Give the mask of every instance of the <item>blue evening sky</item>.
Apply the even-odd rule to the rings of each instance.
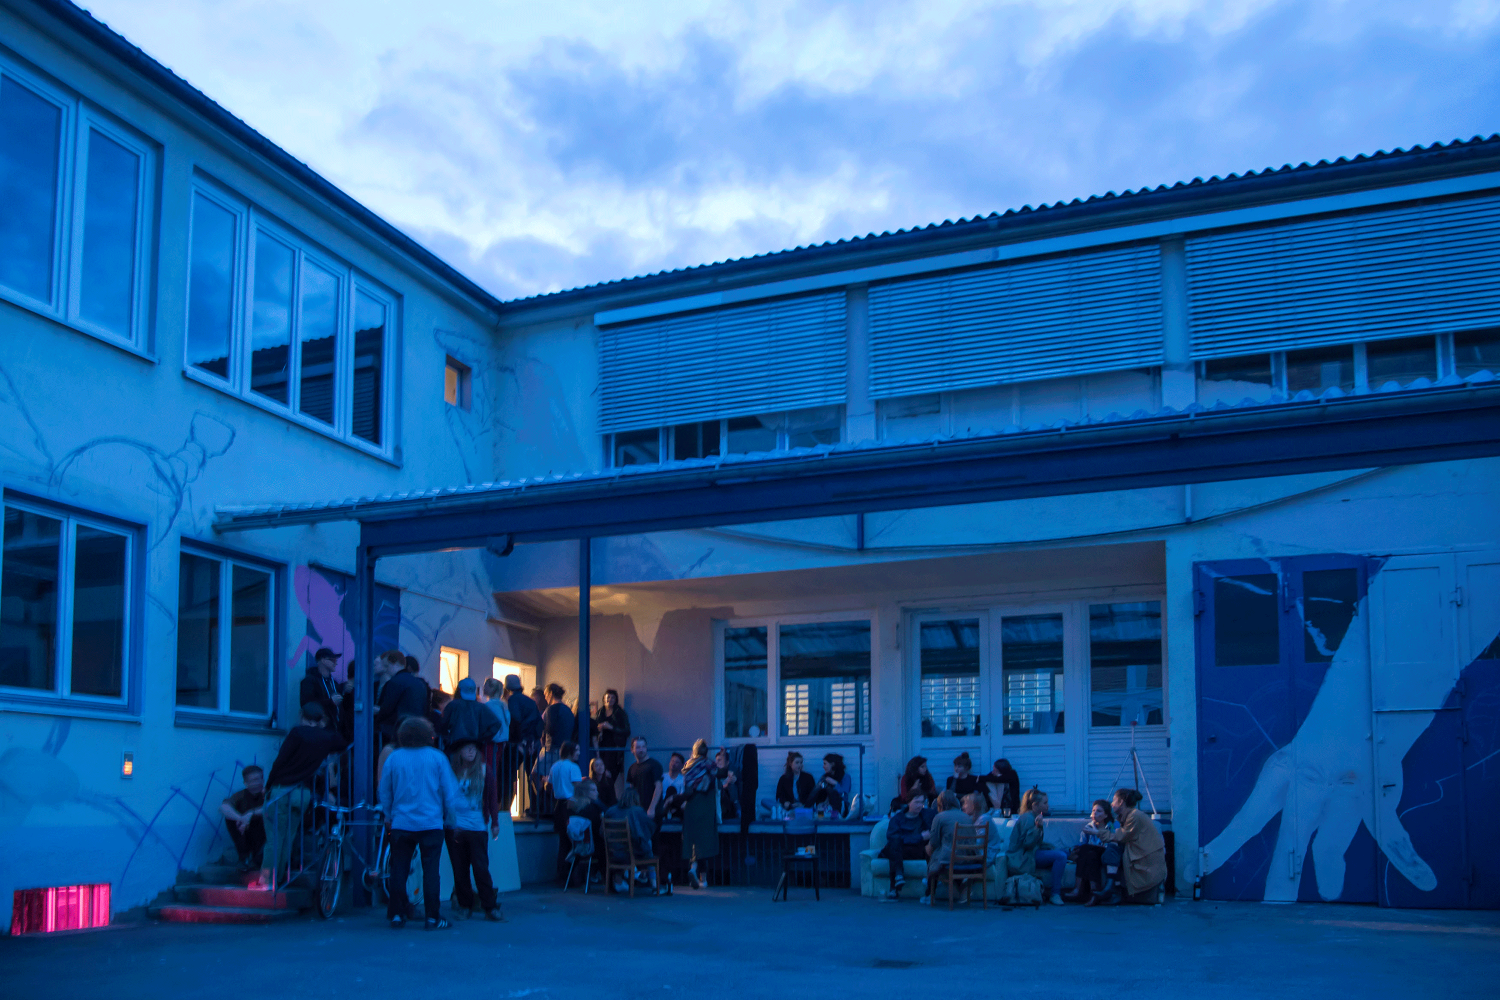
[[[1051,0],[1047,2],[801,2],[398,0],[89,0],[90,11],[252,125],[502,297],[511,297],[1090,194],[1500,131],[1500,3],[1495,0],[1289,0]]]

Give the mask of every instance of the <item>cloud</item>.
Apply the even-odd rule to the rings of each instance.
[[[517,296],[1018,206],[1215,174],[1493,132],[1500,128],[1500,4],[1487,0],[1410,4],[1243,0],[1207,6],[1184,0],[841,2],[509,3],[463,0],[428,5],[354,0],[182,0],[167,7],[130,0],[95,0],[93,12],[283,146],[503,297]]]

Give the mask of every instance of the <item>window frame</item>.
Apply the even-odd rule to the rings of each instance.
[[[172,704],[175,727],[220,728],[260,731],[277,730],[281,714],[284,683],[282,665],[285,651],[286,597],[286,565],[220,546],[201,542],[182,536],[178,548],[173,586],[180,595],[181,556],[185,554],[219,562],[221,621],[225,620],[223,607],[228,603],[230,627],[220,627],[219,704],[213,709],[177,704],[177,660],[175,631],[173,638]],[[267,708],[265,713],[236,712],[229,708],[232,679],[232,665],[229,648],[232,642],[233,568],[237,565],[269,575],[271,590],[266,606],[270,615],[268,653]],[[174,614],[180,619],[180,604]]]
[[[1093,720],[1093,660],[1092,607],[1101,605],[1157,603],[1160,624],[1161,676],[1162,723],[1140,722],[1133,727],[1139,732],[1165,732],[1168,724],[1168,671],[1169,667],[1167,651],[1168,631],[1168,601],[1163,593],[1139,598],[1114,596],[1082,601],[1080,614],[1083,645],[1082,668],[1086,675],[1084,698],[1088,716],[1087,733],[1116,733],[1129,732],[1132,726],[1123,720],[1118,725],[1094,725]]]
[[[0,685],[0,709],[11,711],[34,711],[42,714],[108,718],[137,718],[141,711],[140,693],[144,646],[143,610],[146,593],[145,568],[146,561],[142,526],[92,511],[46,501],[7,490],[0,497],[0,507],[11,507],[64,522],[59,549],[57,641],[54,687],[49,691]],[[75,694],[70,691],[72,672],[73,615],[76,590],[75,573],[76,533],[80,525],[122,536],[126,541],[123,605],[121,695],[115,696]]]
[[[60,111],[58,169],[54,179],[56,199],[52,237],[51,284],[46,301],[0,284],[0,298],[143,358],[155,361],[150,319],[152,312],[152,278],[155,272],[158,223],[157,195],[161,161],[161,144],[64,87],[26,69],[0,51],[0,77],[8,77]],[[96,131],[140,157],[137,191],[136,227],[129,334],[123,336],[82,316],[84,227],[86,223],[88,148],[90,131]]]
[[[465,411],[472,410],[472,367],[450,354],[445,354],[444,387],[444,398],[447,405]],[[446,380],[449,369],[456,373],[455,399],[451,402],[446,399]]]
[[[712,620],[715,663],[713,733],[718,745],[753,743],[759,746],[785,746],[791,748],[822,747],[852,744],[875,744],[879,698],[878,639],[881,620],[873,607],[858,607],[843,611]],[[870,627],[870,732],[834,735],[785,736],[781,734],[783,712],[780,663],[780,626],[866,620]],[[760,737],[725,737],[724,686],[725,678],[724,633],[727,628],[763,627],[767,629],[767,733]]]
[[[228,378],[222,378],[191,365],[184,348],[182,367],[184,376],[227,393],[238,399],[373,456],[396,464],[399,448],[394,439],[400,379],[401,296],[367,274],[284,223],[279,218],[201,172],[192,178],[190,199],[199,195],[235,214],[237,220]],[[285,404],[256,391],[252,385],[255,249],[257,235],[262,233],[293,250],[292,298],[287,399]],[[303,269],[308,262],[334,275],[339,282],[332,425],[301,411],[301,350]],[[378,429],[379,445],[354,434],[355,307],[359,293],[372,298],[385,307],[386,323],[382,346]],[[192,293],[190,265],[187,269],[184,326],[184,346]],[[186,257],[191,260],[195,226],[190,224]]]
[[[1326,345],[1329,349],[1348,347],[1352,353],[1353,394],[1366,394],[1380,391],[1381,385],[1370,385],[1367,352],[1370,345],[1391,341],[1433,337],[1437,377],[1433,381],[1456,375],[1455,333],[1466,333],[1466,329],[1433,334],[1416,333],[1403,336]],[[1286,350],[1252,352],[1244,355],[1227,355],[1196,359],[1193,366],[1195,377],[1195,399],[1201,402],[1203,397],[1202,386],[1208,382],[1207,365],[1212,361],[1236,358],[1270,356],[1272,371],[1272,381],[1269,392],[1291,399],[1293,394],[1288,389],[1287,355],[1303,349],[1294,347],[1290,352]],[[1326,392],[1330,387],[1324,386],[1319,392]]]

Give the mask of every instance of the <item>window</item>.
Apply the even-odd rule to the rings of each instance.
[[[783,708],[780,733],[784,736],[826,736],[870,733],[870,625],[868,621],[848,621],[779,626],[779,671]]]
[[[1270,665],[1280,662],[1278,623],[1278,579],[1274,573],[1218,577],[1213,581],[1215,664],[1221,667]]]
[[[445,362],[444,400],[449,405],[468,410],[471,405],[471,368],[448,355]]]
[[[1404,385],[1418,378],[1436,379],[1438,375],[1436,341],[1432,336],[1371,342],[1366,347],[1367,385],[1373,389],[1379,389],[1389,382]]]
[[[469,653],[465,650],[447,647],[440,647],[439,661],[440,671],[440,688],[449,695],[456,695],[458,682],[469,676]]]
[[[394,357],[396,298],[241,199],[200,178],[195,185],[192,201],[185,366],[192,374],[308,426],[382,452],[389,451],[390,366]],[[467,406],[467,382],[457,390]]]
[[[780,414],[738,417],[726,420],[726,452],[733,454],[747,454],[773,451],[777,449]]]
[[[1357,570],[1350,568],[1305,571],[1302,576],[1304,661],[1308,663],[1331,663],[1333,658],[1357,612],[1359,579]]]
[[[1063,619],[1061,614],[1009,616],[1002,619],[1002,683],[1004,687],[1004,718],[1006,735],[1064,733],[1064,696]]]
[[[1257,401],[1268,401],[1277,389],[1273,355],[1266,354],[1252,356],[1211,359],[1202,363],[1196,400],[1201,404],[1209,406],[1221,402],[1231,405],[1239,404],[1246,399]]]
[[[275,596],[275,575],[270,569],[228,558],[182,550],[179,559],[179,593],[177,635],[176,703],[180,708],[220,714],[265,718],[272,714]]]
[[[746,416],[615,433],[606,437],[606,452],[613,467],[642,464],[656,464],[665,460],[704,458],[725,454],[759,453],[837,443],[841,438],[844,415],[842,407],[835,406],[753,416]]]
[[[1093,726],[1121,726],[1136,722],[1148,725],[1163,724],[1161,603],[1155,601],[1096,605],[1090,606],[1090,658],[1091,722]]]
[[[924,737],[971,736],[981,733],[979,619],[959,619],[922,622],[920,626],[920,687],[921,733]]]
[[[877,401],[877,415],[882,439],[894,441],[919,440],[941,435],[944,427],[942,416],[942,395],[934,393],[897,399]]]
[[[721,421],[714,420],[676,426],[671,429],[672,441],[672,458],[676,460],[711,457],[720,454]]]
[[[724,658],[723,701],[724,734],[726,738],[756,738],[768,735],[767,660],[767,626],[725,628],[724,633]]]
[[[131,646],[131,581],[135,539],[131,532],[48,508],[5,501],[3,547],[0,551],[0,686],[22,694],[121,707],[127,700],[127,668]]]
[[[138,350],[147,350],[147,283],[151,250],[156,146],[84,103],[0,62],[0,236],[0,294],[99,337]]]
[[[1292,395],[1305,390],[1317,394],[1331,387],[1337,387],[1346,392],[1352,392],[1356,385],[1353,346],[1345,346],[1286,352],[1286,386],[1288,394]]]
[[[1465,377],[1484,370],[1500,376],[1500,327],[1454,334],[1454,353],[1456,374]]]
[[[649,430],[619,433],[613,435],[613,467],[620,467],[634,465],[657,464],[661,461],[660,431],[654,428]]]

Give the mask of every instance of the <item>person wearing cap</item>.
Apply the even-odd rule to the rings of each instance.
[[[333,678],[340,656],[330,648],[322,647],[315,652],[313,665],[308,667],[299,688],[299,704],[317,703],[323,710],[323,714],[331,729],[342,730],[340,723],[344,698],[337,681]]]
[[[450,750],[463,742],[472,742],[482,746],[490,742],[500,725],[496,715],[477,701],[477,687],[474,680],[466,677],[459,681],[457,687],[457,697],[453,698],[442,711],[437,728],[437,732],[444,748]]]

